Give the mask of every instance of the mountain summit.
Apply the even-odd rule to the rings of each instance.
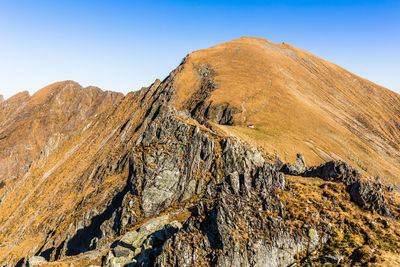
[[[336,65],[287,44],[274,44],[264,39],[245,37],[195,52],[186,57],[181,67],[182,71],[176,79],[177,89],[177,97],[176,104],[179,109],[186,109],[202,119],[204,117],[218,123],[231,126],[222,128],[230,135],[234,135],[269,151],[275,151],[287,160],[293,161],[300,150],[307,158],[309,163],[318,164],[328,160],[344,160],[367,170],[372,174],[384,177],[397,184],[400,172],[399,149],[400,119],[399,114],[400,98],[398,94],[355,75]],[[248,128],[247,124],[255,124],[255,131]],[[208,85],[201,84],[200,80],[208,80]]]
[[[399,95],[359,77],[335,65],[287,44],[275,44],[263,39],[245,37],[192,53],[163,81],[157,80],[150,86],[123,96],[93,87],[82,88],[71,80],[51,85],[32,96],[22,93],[1,103],[0,109],[2,170],[0,195],[0,264],[8,266],[40,265],[77,266],[99,265],[106,266],[277,266],[321,264],[364,265],[369,264],[392,265],[400,261],[399,202],[397,175],[399,171],[398,142],[400,119],[398,115]]]

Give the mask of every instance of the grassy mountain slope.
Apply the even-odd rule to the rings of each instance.
[[[281,157],[289,161],[294,160],[298,152],[303,153],[312,165],[331,159],[343,159],[366,170],[372,175],[379,175],[397,184],[399,173],[399,131],[400,119],[399,114],[400,98],[398,94],[355,75],[336,65],[287,44],[275,44],[263,39],[245,37],[189,54],[184,61],[184,72],[177,78],[178,98],[177,103],[178,107],[188,108],[188,104],[196,95],[199,81],[198,76],[207,69],[215,86],[202,101],[211,102],[213,106],[228,105],[235,110],[233,125],[223,127],[228,134],[237,136],[255,145],[264,147],[271,152],[277,151]],[[255,130],[247,128],[246,124],[255,124]]]

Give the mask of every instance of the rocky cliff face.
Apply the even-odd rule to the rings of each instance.
[[[267,155],[235,138],[225,138],[211,135],[210,131],[201,131],[199,127],[188,118],[186,122],[167,115],[160,114],[145,132],[139,144],[153,149],[139,156],[141,164],[138,171],[135,163],[133,169],[133,194],[120,215],[122,219],[117,225],[137,224],[131,214],[154,218],[136,230],[127,232],[103,259],[103,266],[115,266],[129,264],[136,266],[284,266],[302,262],[358,263],[363,261],[355,258],[355,253],[330,251],[330,254],[320,250],[334,239],[335,231],[344,226],[335,225],[329,218],[307,224],[302,215],[294,213],[283,203],[299,201],[296,197],[284,198],[281,194],[296,194],[287,184],[280,165],[266,162]],[[318,167],[304,167],[305,175],[342,182],[351,187],[347,194],[359,207],[364,208],[366,203],[377,203],[378,206],[371,206],[371,210],[375,210],[388,216],[389,204],[382,204],[374,199],[370,201],[360,202],[360,193],[366,191],[359,181],[360,173],[345,163],[328,163]],[[178,221],[157,214],[163,214],[172,203],[180,203],[167,213],[172,214],[186,207],[190,213]],[[381,188],[364,194],[370,196],[381,195],[385,192]],[[355,219],[343,222],[346,227],[352,227]],[[360,190],[353,190],[354,184],[358,184]],[[139,198],[138,207],[131,204]],[[151,231],[147,231],[149,227],[156,227]]]
[[[25,173],[11,186],[7,182],[1,192],[0,217],[0,264],[7,266],[43,265],[78,266],[98,265],[111,266],[280,266],[332,263],[350,265],[395,263],[400,247],[398,192],[378,179],[371,179],[366,171],[343,161],[333,160],[309,167],[305,163],[308,158],[298,155],[293,165],[280,159],[262,146],[257,147],[244,140],[250,140],[234,130],[238,114],[244,111],[233,104],[215,99],[226,73],[223,68],[198,61],[199,53],[188,57],[163,81],[156,80],[150,87],[129,94],[100,113],[88,113],[87,119],[68,137],[57,131],[46,142]],[[241,46],[237,53],[248,48]]]

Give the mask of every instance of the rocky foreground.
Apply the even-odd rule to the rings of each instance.
[[[154,126],[145,131],[141,145],[148,147],[158,147],[164,144],[171,148],[164,155],[163,150],[148,151],[137,171],[135,163],[132,168],[136,179],[131,186],[136,194],[141,184],[141,210],[152,218],[137,229],[126,233],[114,243],[101,263],[106,266],[130,265],[137,266],[282,266],[311,263],[354,264],[364,264],[368,262],[379,262],[374,249],[368,246],[379,234],[374,237],[372,227],[364,226],[367,221],[357,221],[357,216],[346,218],[347,207],[360,213],[375,213],[375,228],[388,228],[391,212],[398,216],[396,207],[392,207],[385,198],[385,190],[380,182],[362,182],[360,172],[344,162],[328,162],[318,167],[306,167],[301,154],[294,165],[282,164],[278,157],[273,163],[268,163],[268,156],[237,139],[213,136],[211,131],[188,124],[170,115],[159,115]],[[323,202],[301,198],[296,194],[304,194],[292,189],[291,184],[297,184],[296,177],[286,180],[284,174],[314,178],[320,183],[319,188],[327,188],[322,193]],[[188,213],[183,216],[172,211],[160,216],[153,216],[162,213],[174,200],[180,203],[181,207],[187,207]],[[398,242],[398,233],[393,228],[387,236],[389,240],[379,242]],[[196,177],[196,173],[207,173],[206,177]],[[332,213],[343,214],[343,218],[336,218]],[[147,164],[154,164],[154,168],[146,169]],[[357,246],[351,238],[360,239]],[[344,243],[338,247],[334,242]],[[343,194],[334,194],[337,189]],[[121,217],[126,218],[130,217],[122,213]]]

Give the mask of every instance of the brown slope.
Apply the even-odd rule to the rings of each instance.
[[[233,124],[233,126],[222,126],[227,134],[240,137],[253,144],[264,147],[269,151],[279,151],[280,156],[289,161],[294,160],[297,152],[302,152],[313,165],[331,159],[343,159],[366,170],[372,175],[379,175],[397,183],[400,172],[399,138],[400,130],[400,95],[357,76],[336,65],[287,44],[275,44],[264,39],[245,37],[189,54],[185,59],[184,71],[176,80],[178,91],[177,103],[179,108],[187,108],[193,112],[226,124]],[[236,113],[230,122],[226,119],[219,119],[224,113],[229,114]],[[210,80],[213,86],[201,86],[201,80]],[[251,123],[257,125],[255,130],[245,127]],[[231,109],[224,110],[221,106],[225,107],[229,105]]]
[[[30,97],[28,91],[24,91],[13,96],[2,103],[1,106],[0,119],[1,125],[5,125],[6,123],[6,119],[12,118],[15,113],[17,113],[24,104]]]
[[[0,181],[7,180],[12,180],[22,175],[27,169],[29,165],[38,154],[42,148],[52,135],[56,133],[65,136],[72,135],[85,124],[88,119],[106,110],[116,103],[122,96],[122,94],[110,92],[104,92],[98,88],[94,87],[83,88],[77,83],[70,81],[65,81],[52,84],[40,90],[30,97],[27,91],[18,94],[5,101],[0,104],[0,140],[1,144],[0,149]]]

